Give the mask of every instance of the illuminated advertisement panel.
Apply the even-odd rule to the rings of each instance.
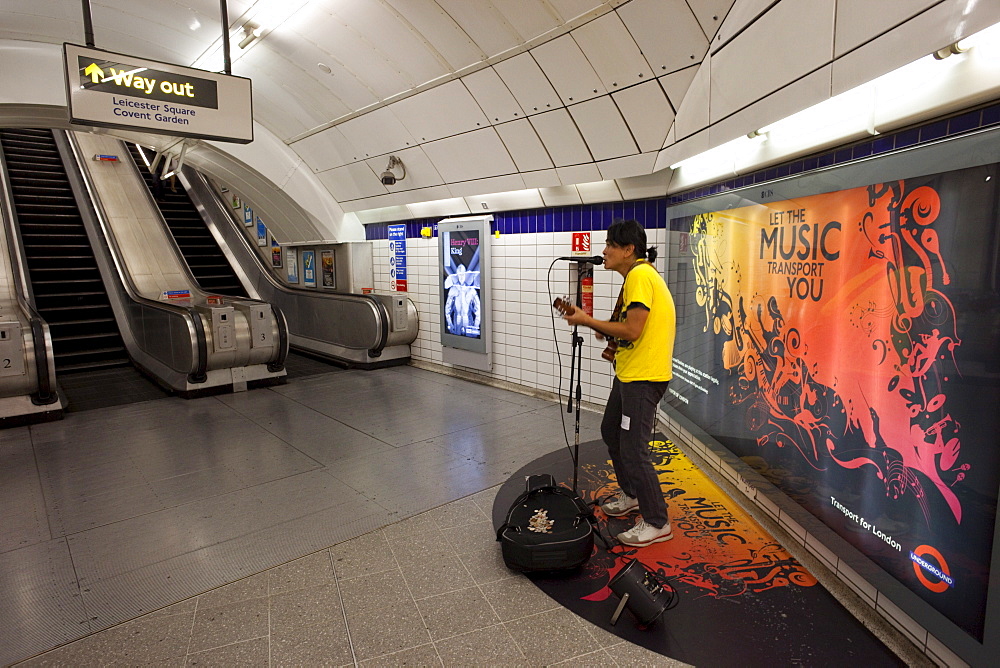
[[[1000,356],[996,344],[1000,323],[997,164],[671,219],[678,250],[671,288],[679,305],[675,374],[667,401],[955,624],[982,642],[996,512],[1000,450],[995,445],[1000,421]]]
[[[481,219],[441,221],[438,226],[440,249],[441,287],[441,339],[443,345],[483,353],[487,351],[486,335],[489,331],[489,294],[488,290],[489,222]]]

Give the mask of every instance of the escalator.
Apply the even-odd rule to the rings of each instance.
[[[130,361],[119,331],[75,198],[51,131],[46,129],[18,129],[0,129],[0,146],[4,152],[36,309],[50,327],[56,372],[61,373],[127,366]]]
[[[183,187],[160,180],[151,172],[138,147],[134,143],[126,142],[129,152],[163,216],[168,228],[197,282],[207,292],[229,296],[246,298],[248,295],[219,246]],[[152,153],[145,148],[147,159],[152,159]]]

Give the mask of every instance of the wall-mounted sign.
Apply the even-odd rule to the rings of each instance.
[[[246,227],[251,227],[253,224],[254,216],[252,207],[248,204],[244,204],[243,207],[244,219],[244,223]]]
[[[277,268],[282,268],[282,250],[280,245],[272,234],[271,239],[271,255],[272,267]]]
[[[572,240],[571,255],[576,256],[593,256],[591,244],[591,236],[590,232],[572,232]]]
[[[70,122],[75,124],[142,130],[153,133],[240,143],[253,142],[251,79],[216,73],[65,43],[63,48]]]
[[[257,246],[267,246],[268,241],[267,240],[268,235],[266,226],[262,219],[258,216],[256,219],[257,231]]]
[[[406,249],[406,224],[397,224],[388,226],[390,275],[391,286],[394,291],[407,292]]]
[[[315,256],[315,251],[311,250],[307,250],[302,252],[303,272],[303,285],[306,287],[316,287]]]
[[[285,256],[286,278],[287,282],[291,284],[296,284],[299,282],[298,271],[298,265],[297,250],[293,248],[285,249]]]
[[[321,254],[322,280],[322,284],[324,288],[336,289],[335,265],[334,254],[332,250],[323,250]]]

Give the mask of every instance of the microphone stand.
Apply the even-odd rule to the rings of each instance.
[[[575,413],[573,463],[573,482],[572,489],[578,496],[578,473],[580,434],[580,419],[582,395],[582,352],[584,340],[579,334],[578,325],[574,325],[572,332],[572,343],[571,366],[567,407],[567,413],[572,413],[574,400],[573,389],[574,376],[576,380],[575,395],[576,404]],[[576,306],[582,309],[582,299],[581,280],[584,262],[577,268],[577,277]]]

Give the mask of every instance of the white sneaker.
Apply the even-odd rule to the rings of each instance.
[[[643,519],[640,519],[633,528],[625,532],[618,534],[617,538],[622,544],[634,547],[643,547],[654,543],[667,541],[672,539],[673,537],[669,522],[661,528],[658,528],[646,523]]]
[[[605,514],[612,517],[622,516],[637,508],[639,504],[637,499],[629,496],[621,490],[617,495],[610,500],[603,503],[600,507]]]

